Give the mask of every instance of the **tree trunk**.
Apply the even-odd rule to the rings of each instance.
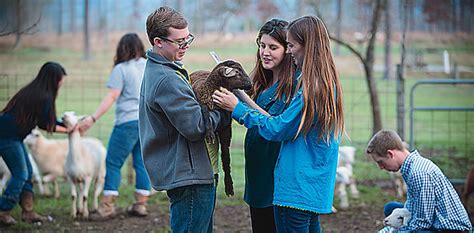
[[[70,31],[72,32],[76,32],[76,4],[75,0],[70,0]]]
[[[341,39],[341,34],[342,16],[342,0],[337,0],[336,7],[337,14],[336,27],[336,36],[340,41]],[[338,43],[336,44],[335,53],[336,55],[340,55],[340,46]]]
[[[90,48],[89,21],[89,0],[85,0],[84,3],[84,60],[90,60],[91,57],[90,52]]]
[[[21,38],[22,32],[21,27],[22,23],[21,18],[22,20],[21,9],[21,0],[17,0],[16,3],[16,34],[15,32],[16,36],[15,43],[13,47],[14,50],[20,48],[21,44]]]
[[[373,122],[373,132],[374,134],[379,131],[382,127],[380,108],[377,89],[374,80],[373,75],[374,53],[374,49],[377,30],[378,26],[378,22],[380,21],[382,11],[384,8],[386,0],[377,0],[375,4],[374,11],[371,23],[370,36],[368,44],[365,62],[364,67],[366,74],[367,82],[372,106]]]
[[[63,1],[61,0],[59,2],[58,9],[59,7],[58,12],[58,20],[57,24],[58,28],[57,29],[57,34],[59,38],[61,36],[63,31],[62,30],[63,13]]]
[[[385,7],[385,58],[384,79],[387,80],[391,79],[392,70],[391,45],[391,33],[392,35],[391,28],[391,13],[390,15],[391,9],[391,1],[387,1]]]

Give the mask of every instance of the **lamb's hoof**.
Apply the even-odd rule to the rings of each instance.
[[[205,138],[205,139],[208,143],[213,144],[215,143],[216,137],[214,132],[208,130],[206,133]]]

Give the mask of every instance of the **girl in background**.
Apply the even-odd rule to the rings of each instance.
[[[64,81],[63,77],[66,75],[66,71],[60,64],[53,62],[47,62],[41,68],[38,74],[34,80],[17,92],[0,113],[0,154],[10,171],[12,176],[4,193],[0,198],[0,224],[7,225],[12,225],[17,222],[10,214],[11,211],[19,202],[22,209],[21,216],[22,220],[28,222],[40,222],[44,220],[44,217],[36,213],[33,209],[33,195],[32,172],[31,164],[28,158],[28,153],[23,143],[24,138],[37,126],[42,129],[46,130],[50,133],[55,132],[67,133],[70,129],[65,128],[64,125],[56,120],[56,109],[55,102],[58,92]]]

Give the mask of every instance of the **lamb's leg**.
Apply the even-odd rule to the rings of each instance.
[[[219,139],[221,147],[221,156],[224,174],[224,182],[225,192],[227,196],[231,196],[234,195],[233,183],[231,175],[231,170],[230,163],[231,165],[230,152],[230,148],[232,129],[230,123],[229,125],[218,132]]]
[[[338,206],[342,209],[347,209],[349,206],[348,198],[346,188],[346,184],[342,182],[341,182],[338,189],[339,193],[340,202],[340,206]]]
[[[84,186],[82,191],[83,193],[83,200],[82,198],[83,206],[83,218],[87,219],[89,217],[88,204],[88,196],[89,190],[91,186],[92,181],[92,177],[86,177],[84,182]]]
[[[9,181],[11,177],[11,173],[8,171],[9,172],[5,172],[3,175],[0,186],[0,193],[3,193],[3,191],[5,188],[8,181],[8,179]]]
[[[78,217],[82,218],[84,215],[84,207],[83,203],[84,195],[84,181],[82,181],[78,183],[79,188],[78,203],[78,210],[77,208],[78,213]]]
[[[95,188],[93,202],[93,207],[92,211],[96,211],[98,208],[98,199],[103,189],[104,185],[104,177],[97,177],[95,181]]]
[[[49,183],[51,182],[53,175],[49,174],[44,176],[43,175],[43,179],[44,195],[50,197],[52,195],[48,184]]]
[[[55,190],[55,194],[54,196],[57,200],[60,196],[60,192],[59,187],[57,180],[58,179],[54,179],[53,182]]]
[[[206,105],[202,104],[200,104],[201,107],[201,111],[204,116],[204,120],[206,127],[206,132],[205,139],[210,143],[214,143],[216,138],[215,138],[216,136],[212,127],[210,120],[210,116],[209,109]]]
[[[359,198],[359,192],[356,185],[356,181],[352,178],[350,178],[350,185],[349,185],[351,192],[352,197],[355,198]]]
[[[71,215],[74,218],[78,217],[77,216],[77,202],[76,204],[77,198],[77,193],[76,186],[72,180],[70,179],[68,179],[71,189],[72,204]]]

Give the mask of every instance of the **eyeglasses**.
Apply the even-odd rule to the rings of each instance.
[[[166,38],[157,36],[159,38],[165,41],[178,45],[179,49],[183,49],[190,45],[194,41],[195,37],[191,34],[189,34],[186,38],[179,40],[181,41],[176,41]]]

